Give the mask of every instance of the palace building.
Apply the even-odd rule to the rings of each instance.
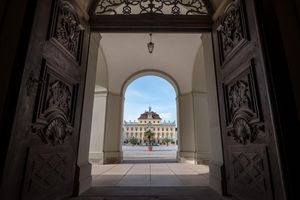
[[[166,122],[165,120],[163,121],[161,117],[155,112],[151,110],[151,107],[149,107],[149,110],[141,114],[137,121],[131,122],[130,120],[129,122],[124,120],[123,129],[123,139],[124,143],[128,143],[130,139],[130,138],[134,137],[138,139],[138,143],[142,145],[145,144],[144,137],[144,132],[148,130],[152,130],[155,134],[154,136],[154,140],[156,144],[162,144],[164,140],[166,138],[170,139],[172,143],[177,143],[177,129],[175,121],[171,122],[170,121]]]

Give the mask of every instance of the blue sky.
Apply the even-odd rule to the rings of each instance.
[[[132,121],[137,120],[141,113],[148,109],[150,104],[152,108],[152,111],[156,112],[160,115],[163,120],[169,121],[177,121],[176,112],[176,93],[172,85],[166,80],[156,76],[144,76],[137,79],[130,84],[127,88],[125,95],[124,111],[124,115],[123,119],[127,121],[131,120]]]

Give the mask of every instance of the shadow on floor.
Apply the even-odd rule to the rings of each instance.
[[[215,191],[208,187],[93,187],[78,197],[71,199],[76,200],[120,200],[229,200],[225,197],[222,197]]]

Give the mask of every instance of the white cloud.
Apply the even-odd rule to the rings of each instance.
[[[161,113],[160,116],[162,119],[163,120],[168,120],[172,119],[172,113],[168,112],[169,113]]]

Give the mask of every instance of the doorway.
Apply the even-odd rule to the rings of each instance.
[[[177,124],[177,114],[176,91],[173,85],[166,80],[160,77],[151,75],[149,70],[149,75],[141,75],[141,73],[137,74],[136,77],[131,77],[129,82],[125,83],[124,89],[123,118],[121,141],[123,156],[123,162],[176,162],[177,158],[178,143]]]
[[[253,190],[258,188],[261,194],[257,197],[273,199],[273,195],[283,197],[284,191],[277,146],[275,130],[272,115],[273,111],[269,101],[269,90],[266,75],[265,64],[260,41],[254,2],[250,1],[232,1],[226,8],[219,22],[215,23],[213,38],[215,47],[217,79],[221,112],[223,144],[226,166],[226,176],[232,184],[227,184],[227,191],[234,196],[244,199],[257,199],[246,195],[255,194]],[[82,121],[87,120],[86,109],[81,113],[82,102],[81,98],[84,90],[81,69],[85,72],[85,57],[80,54],[81,50],[86,51],[86,47],[81,41],[89,41],[82,36],[90,36],[88,27],[87,32],[83,32],[84,27],[80,25],[76,11],[67,1],[55,5],[56,10],[55,17],[52,17],[51,6],[43,6],[38,12],[46,11],[49,19],[54,19],[49,32],[38,25],[49,23],[48,18],[44,18],[37,22],[36,29],[45,30],[42,34],[40,44],[47,44],[44,53],[36,63],[35,70],[28,74],[27,81],[23,81],[22,86],[38,84],[38,90],[42,90],[43,97],[37,93],[40,98],[36,101],[31,100],[36,97],[30,96],[30,87],[27,87],[27,95],[22,93],[21,97],[33,105],[26,108],[40,108],[38,113],[36,127],[29,127],[26,133],[33,133],[21,147],[19,138],[26,125],[22,124],[14,134],[16,145],[10,144],[10,147],[15,146],[9,154],[14,155],[16,151],[12,151],[18,148],[18,156],[23,159],[11,160],[11,164],[20,162],[24,169],[35,169],[29,173],[26,173],[25,180],[11,180],[10,183],[18,188],[27,188],[38,173],[37,168],[30,167],[38,161],[42,164],[47,164],[50,168],[43,168],[50,173],[56,174],[55,168],[45,158],[50,157],[59,162],[62,167],[68,169],[75,168],[73,155],[77,156],[76,143],[79,136],[77,129],[81,129],[80,140],[79,151],[77,161],[76,180],[79,179],[80,186],[89,184],[89,164],[86,159],[88,154],[86,147],[89,142],[89,127],[86,123],[78,124],[82,116],[73,114],[78,106],[76,113],[83,114]],[[191,93],[184,93],[180,98],[180,113],[193,113],[194,119],[199,113],[187,105],[202,107],[193,100],[199,97],[202,106],[207,104],[205,91],[200,89]],[[106,119],[119,121],[123,118],[118,115],[122,109],[119,102],[123,100],[120,94],[109,91],[107,97]],[[61,194],[67,196],[71,193],[70,184],[61,184],[59,177],[49,186],[54,190],[59,189],[59,192],[45,194],[41,188],[25,191],[28,198],[32,196]],[[205,152],[198,153],[199,146],[192,145],[180,150],[180,161],[194,161],[205,162]],[[59,25],[58,20],[64,21],[69,20],[69,26],[75,27],[75,41],[69,46],[65,37],[61,37]],[[116,145],[109,145],[104,152],[104,160],[108,162],[117,162],[123,159],[119,149],[115,149]],[[87,98],[90,91],[94,92],[93,73],[89,67],[85,93]],[[111,132],[120,134],[120,127],[105,123],[105,128]],[[180,129],[189,129],[200,130],[196,123],[186,125],[180,124]],[[259,176],[250,177],[254,186],[244,181],[249,179],[249,173],[256,169]],[[68,154],[60,148],[62,143],[69,147]],[[74,39],[73,31],[67,31],[66,36]],[[15,171],[19,171],[15,167],[7,170],[11,175]],[[101,38],[92,33],[91,37],[93,41]],[[62,63],[57,58],[64,60],[65,72],[61,67]],[[262,178],[268,187],[260,187]],[[68,187],[68,190],[59,188],[60,184]],[[89,106],[88,100],[83,102],[85,108]],[[41,55],[38,50],[34,48],[36,55]],[[22,122],[22,114],[16,121]],[[58,90],[65,95],[56,95]],[[61,134],[53,139],[52,134]],[[23,100],[19,105],[26,107]],[[193,137],[198,145],[199,138]],[[70,161],[68,166],[64,164],[66,160]],[[72,180],[64,179],[63,182],[71,182]],[[76,99],[77,91],[79,95],[78,103]],[[65,152],[66,156],[62,156],[59,152]],[[30,110],[28,119],[32,118]],[[244,160],[250,160],[246,165]],[[72,170],[62,170],[67,173]],[[89,83],[93,89],[89,90]],[[91,45],[98,46],[97,42]],[[186,120],[191,123],[195,120]],[[115,78],[113,82],[120,81]],[[71,134],[74,129],[75,136]],[[230,24],[234,18],[234,24]],[[66,177],[75,178],[71,175]]]
[[[101,35],[99,52],[101,61],[97,61],[96,86],[94,97],[94,103],[93,118],[102,115],[102,122],[92,119],[92,134],[103,132],[101,137],[91,137],[90,149],[98,142],[103,142],[99,149],[98,158],[95,157],[96,151],[89,152],[92,165],[93,186],[134,186],[141,185],[146,186],[183,187],[190,186],[201,187],[209,185],[209,179],[221,179],[216,173],[220,170],[222,161],[221,140],[217,131],[210,132],[219,128],[217,123],[210,125],[209,120],[218,119],[215,82],[214,69],[210,69],[213,63],[211,38],[209,34],[172,34],[156,33],[151,36],[156,47],[151,55],[147,49],[147,43],[150,35],[146,33],[106,33]],[[122,151],[122,145],[126,136],[126,127],[124,136],[122,128],[124,121],[123,113],[126,100],[126,92],[132,83],[150,75],[161,78],[168,82],[173,89],[173,96],[174,106],[178,115],[173,119],[177,121],[177,130],[178,152],[171,152],[175,159],[137,159],[137,155],[131,152],[129,159]],[[148,101],[145,110],[154,111],[155,105]],[[213,173],[209,176],[209,161],[215,168]],[[102,88],[105,88],[100,96],[99,90],[101,79],[97,78],[102,75]],[[157,90],[155,84],[154,80],[148,80],[153,90]],[[134,126],[132,134],[140,134],[139,127],[136,132]],[[163,135],[159,135],[157,143],[162,142]],[[221,190],[220,184],[216,181],[215,188]],[[105,107],[100,109],[98,102],[104,103]],[[215,134],[215,140],[210,140],[210,134]],[[104,130],[100,129],[100,124],[104,124]],[[99,128],[93,128],[94,124]],[[209,98],[214,99],[209,102]],[[163,134],[167,134],[166,129]],[[211,148],[212,144],[215,148]]]

